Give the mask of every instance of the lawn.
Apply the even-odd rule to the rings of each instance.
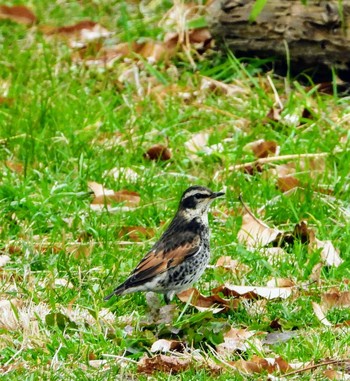
[[[203,29],[196,38],[189,32],[205,26],[204,6],[190,7],[179,2],[69,1],[44,1],[25,2],[36,16],[11,16],[0,6],[0,211],[0,374],[7,379],[129,380],[225,380],[266,379],[268,374],[298,380],[349,379],[350,307],[349,142],[350,110],[349,97],[336,91],[336,77],[325,92],[316,84],[302,82],[264,71],[262,60],[239,61],[232,53],[217,49]],[[175,298],[169,306],[153,295],[138,293],[102,300],[129,274],[165,229],[176,210],[181,195],[187,187],[199,184],[227,194],[213,204],[209,218],[211,230],[211,264],[195,287],[206,297]],[[235,286],[254,286],[256,291],[237,294]],[[277,297],[261,292],[260,286],[277,291]],[[76,25],[83,20],[94,21],[81,28]]]

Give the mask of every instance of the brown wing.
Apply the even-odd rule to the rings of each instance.
[[[128,279],[126,280],[127,287],[132,287],[144,282],[149,279],[153,278],[153,277],[181,264],[185,259],[194,255],[200,250],[200,238],[196,235],[191,242],[186,242],[181,245],[166,251],[162,248],[156,247],[152,250],[144,257]]]

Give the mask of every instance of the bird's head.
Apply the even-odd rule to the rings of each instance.
[[[224,192],[214,192],[209,189],[205,187],[199,186],[192,186],[183,193],[180,203],[179,207],[179,211],[192,218],[199,217],[207,212],[210,205],[216,198],[224,195]]]

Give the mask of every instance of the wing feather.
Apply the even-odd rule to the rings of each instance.
[[[200,240],[199,236],[195,235],[192,240],[170,249],[166,250],[160,246],[155,246],[140,262],[126,282],[127,287],[135,286],[148,280],[166,271],[179,265],[188,258],[197,254],[200,249]]]

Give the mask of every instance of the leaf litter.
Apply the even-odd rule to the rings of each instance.
[[[36,15],[27,7],[23,5],[13,5],[15,6],[0,5],[0,19],[6,19],[22,24],[29,26],[35,23],[36,23],[37,19]]]
[[[110,211],[123,210],[129,210],[139,205],[141,199],[139,194],[136,192],[126,190],[122,190],[116,191],[106,188],[102,185],[96,182],[91,182],[91,181],[87,184],[94,194],[94,198],[90,206],[92,210],[98,211],[102,211],[106,209]],[[110,205],[113,203],[123,203],[125,206],[125,208],[114,208]]]
[[[112,59],[129,56],[133,56],[136,60],[140,57],[146,58],[150,62],[156,62],[166,58],[165,45],[163,41],[158,42],[148,41],[139,45],[132,45],[131,49],[124,46],[115,46],[109,51],[100,40],[110,37],[110,32],[102,29],[98,30],[99,24],[89,22],[63,27],[60,31],[52,29],[52,33],[66,35],[72,47],[77,48],[87,47],[96,40],[96,57],[103,65],[111,58],[101,59],[104,52],[111,53]],[[233,301],[220,296],[226,293],[233,297],[250,299],[263,298],[270,300],[277,298],[288,298],[289,294],[280,293],[281,288],[289,289],[295,286],[293,280],[276,278],[269,281],[267,287],[243,286],[228,285],[228,288],[219,288],[220,295],[216,294],[207,297],[193,291],[190,296],[183,296],[185,302],[191,301],[192,305],[198,304],[202,308],[221,308],[220,312],[224,312],[236,305]],[[174,50],[170,49],[168,55],[177,54],[182,49],[189,55],[192,48],[196,50],[205,49],[210,45],[211,37],[207,30],[201,28],[190,30],[184,26],[190,15],[197,13],[189,9],[180,24],[178,12],[174,23],[179,27],[175,34],[167,36],[166,43],[173,44]],[[245,224],[245,233],[241,233],[241,239],[254,236],[248,244],[252,248],[272,243],[280,235],[286,233],[270,227],[262,220],[254,218]],[[247,373],[267,371],[270,373],[274,371],[287,371],[290,365],[280,358],[272,359],[254,357],[249,360],[240,360],[230,365]],[[160,356],[153,357],[145,363],[146,373],[152,373],[157,370],[165,370],[169,372],[179,372],[187,368],[188,363],[175,360],[170,356]],[[98,184],[100,193],[95,198],[96,203],[104,206],[114,202],[123,202],[130,207],[137,206],[141,200],[132,198],[136,194],[116,195],[119,191],[109,190]],[[339,266],[342,262],[337,251],[329,241],[320,241],[315,238],[309,238],[313,243],[313,249],[320,250],[323,261],[330,266]],[[290,162],[286,164],[287,168],[272,167],[277,171],[279,188],[284,191],[300,186],[300,182],[294,176],[297,169],[291,165],[288,169]],[[321,304],[327,308],[347,306],[348,301],[346,292],[331,290],[327,296],[322,296]],[[278,147],[276,142],[265,142],[261,145],[257,144],[252,151],[257,158],[271,158],[278,154]],[[217,81],[209,81],[209,84],[203,84],[213,91],[222,92],[229,96],[236,96],[243,89],[232,85],[227,85]],[[174,350],[175,340],[160,339],[155,342],[152,347],[156,351],[168,352]],[[158,320],[154,319],[158,323],[170,323],[173,318],[171,309],[160,307],[154,315],[158,314]],[[215,265],[233,272],[241,271],[235,261],[227,256]],[[221,146],[208,147],[208,138],[202,147],[195,147],[192,152],[196,157],[203,152],[220,152]],[[105,360],[90,360],[89,365],[94,366],[105,366]],[[55,285],[59,286],[68,286],[64,279],[57,278]],[[62,312],[64,322],[73,322],[73,318]],[[284,180],[278,171],[290,171]],[[257,160],[260,166],[274,161],[267,160],[266,162]],[[129,227],[143,234],[141,227]],[[87,60],[85,53],[81,52],[82,61]],[[142,360],[138,369],[142,371]],[[276,120],[284,117],[277,115]],[[193,294],[197,299],[192,302]],[[116,172],[115,178],[121,175]],[[281,248],[265,248],[268,250]],[[113,48],[116,54],[113,58]],[[271,290],[279,289],[277,293]],[[277,237],[273,238],[277,231]]]
[[[272,243],[275,246],[282,247],[286,244],[293,244],[296,239],[307,245],[309,252],[315,251],[315,250],[320,252],[320,257],[326,266],[331,266],[338,267],[344,262],[340,255],[339,250],[335,248],[330,240],[323,241],[318,239],[314,230],[308,226],[307,220],[302,220],[300,223],[296,224],[293,231],[284,231],[274,228],[269,227],[267,224],[255,216],[240,198],[244,208],[245,212],[243,215],[242,225],[238,233],[238,241],[243,244],[249,249],[259,249]]]

